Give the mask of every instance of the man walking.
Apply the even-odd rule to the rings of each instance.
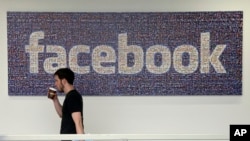
[[[74,84],[73,86],[75,75],[74,77],[74,72],[68,68],[62,68],[57,70],[54,74],[55,86],[59,92],[63,92],[66,96],[64,100],[63,105],[61,105],[57,95],[51,98],[54,104],[57,113],[61,119],[61,123],[60,134],[84,134],[83,113],[83,102],[81,94],[75,89]]]

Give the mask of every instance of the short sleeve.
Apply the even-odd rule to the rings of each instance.
[[[70,113],[77,112],[82,112],[82,99],[81,95],[76,93],[73,93],[69,96],[68,101],[68,109]]]

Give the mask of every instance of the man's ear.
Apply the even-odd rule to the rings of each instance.
[[[67,82],[68,81],[64,78],[61,80],[63,85],[65,85]]]

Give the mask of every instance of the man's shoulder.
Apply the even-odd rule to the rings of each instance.
[[[70,97],[79,96],[81,96],[81,95],[78,91],[74,89],[75,90],[71,90],[67,95]]]

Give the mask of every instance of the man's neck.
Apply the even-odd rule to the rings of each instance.
[[[75,89],[73,85],[69,85],[64,88],[64,93],[67,94],[71,91]]]

